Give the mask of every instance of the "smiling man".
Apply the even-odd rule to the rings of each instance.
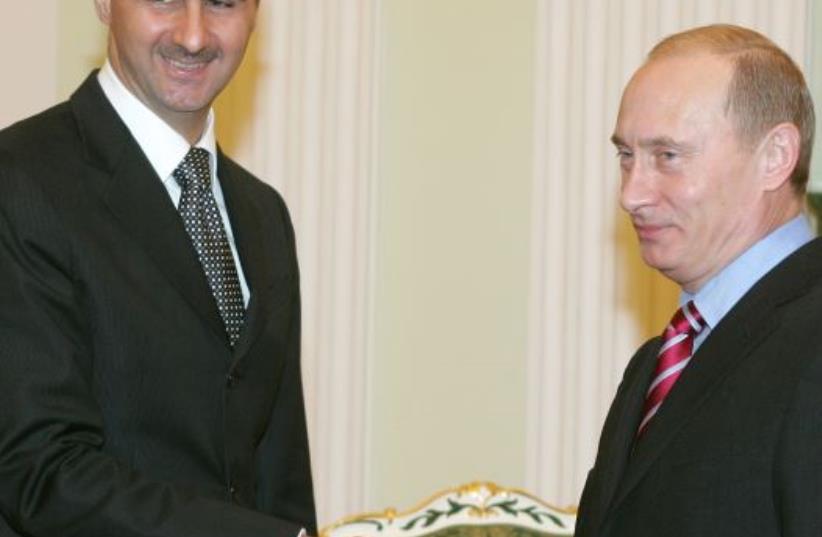
[[[714,25],[675,34],[659,43],[625,88],[613,138],[622,175],[621,204],[633,223],[643,260],[682,287],[680,307],[661,336],[644,344],[630,361],[603,428],[596,462],[586,482],[579,510],[576,537],[810,536],[822,533],[819,510],[822,473],[822,242],[814,238],[803,209],[814,131],[813,107],[804,78],[792,60],[764,36],[738,26]]]
[[[256,0],[94,0],[99,17],[109,28],[108,62],[82,84],[69,101],[0,131],[0,409],[0,536],[55,537],[295,537],[302,531],[317,533],[300,373],[300,307],[294,233],[281,196],[221,153],[215,141],[212,103],[240,65],[259,10]]]

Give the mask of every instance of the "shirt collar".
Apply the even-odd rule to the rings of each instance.
[[[164,182],[171,180],[172,174],[191,148],[186,139],[159,117],[126,88],[113,69],[110,63],[107,59],[98,74],[98,80],[106,96],[148,159],[158,176]],[[203,134],[195,146],[208,150],[210,157],[210,167],[213,178],[216,168],[216,153],[215,120],[212,108],[209,112]]]
[[[712,278],[694,295],[683,291],[680,297],[680,305],[692,300],[710,328],[714,328],[738,301],[760,279],[788,256],[813,238],[813,232],[805,214],[801,214],[775,230],[749,248]]]

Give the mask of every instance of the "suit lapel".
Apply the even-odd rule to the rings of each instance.
[[[687,423],[688,419],[699,411],[700,406],[711,396],[724,378],[740,360],[744,359],[775,326],[776,322],[762,322],[763,318],[751,318],[738,323],[722,321],[699,350],[649,425],[642,438],[637,442],[614,501],[614,509],[640,481],[674,437]],[[751,337],[754,333],[760,337]]]
[[[808,260],[809,256],[820,257],[820,243],[818,239],[794,254],[753,287],[715,328],[699,349],[636,446],[618,486],[610,511],[614,511],[641,480],[677,434],[721,384],[723,379],[764,340],[780,324],[779,305],[798,297],[813,280],[808,276],[818,272]]]
[[[264,245],[264,213],[243,181],[242,172],[218,150],[218,175],[223,192],[239,257],[251,295],[246,314],[246,319],[243,330],[234,350],[234,362],[238,361],[250,348],[266,321],[269,311],[264,297],[272,285],[274,277],[274,268],[265,253],[271,250]]]
[[[662,339],[657,337],[649,341],[638,350],[632,362],[637,364],[636,371],[626,375],[603,430],[603,440],[600,446],[605,450],[598,455],[597,466],[600,477],[598,496],[594,501],[597,507],[593,512],[598,520],[591,520],[591,527],[598,528],[606,515],[622,480],[630,457],[640,418],[646,390],[655,368],[657,354]]]
[[[72,105],[82,136],[88,159],[110,177],[108,183],[104,188],[103,199],[112,213],[137,244],[148,253],[161,271],[218,339],[227,346],[224,328],[202,268],[180,218],[164,187],[146,158],[106,98],[96,80],[96,72],[92,74],[71,98]]]

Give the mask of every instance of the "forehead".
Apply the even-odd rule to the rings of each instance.
[[[226,13],[247,13],[256,14],[260,1],[258,0],[229,0],[225,2],[229,6],[223,6],[223,1],[211,0],[167,0],[163,1],[153,0],[96,0],[97,4],[104,7],[106,11],[109,11],[112,17],[119,13],[127,17],[132,16],[134,12],[140,12],[151,13],[153,9],[159,13],[166,13],[170,7],[179,7],[190,6],[190,4],[200,4],[204,6],[214,5],[212,7],[231,7]],[[163,8],[158,11],[157,8]]]
[[[727,90],[734,68],[727,59],[709,53],[690,53],[652,60],[637,71],[627,86],[622,99],[616,130],[616,137],[674,135],[677,129],[714,129],[717,123],[727,121]]]

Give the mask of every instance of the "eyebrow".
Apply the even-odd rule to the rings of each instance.
[[[618,135],[614,133],[610,138],[610,140],[614,146],[625,146],[627,145]]]
[[[641,139],[638,145],[643,148],[652,147],[670,147],[684,149],[688,147],[685,143],[679,142],[668,136],[661,136],[647,139]],[[622,139],[619,135],[613,134],[611,137],[611,141],[614,145],[627,147],[629,144]]]

